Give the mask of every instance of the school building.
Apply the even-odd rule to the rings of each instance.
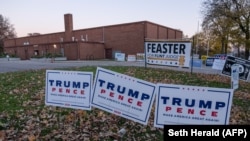
[[[65,31],[61,32],[45,34],[33,34],[29,36],[11,39],[4,40],[4,52],[10,55],[14,55],[18,57],[22,60],[28,60],[33,57],[41,57],[49,55],[54,55],[63,56],[67,58],[67,60],[83,60],[106,59],[114,59],[114,54],[117,52],[125,53],[125,55],[135,55],[138,53],[144,53],[144,43],[145,39],[183,39],[183,31],[171,28],[151,22],[147,21],[143,21],[128,23],[113,25],[91,28],[76,30],[73,29],[73,18],[72,14],[65,14],[64,17]]]

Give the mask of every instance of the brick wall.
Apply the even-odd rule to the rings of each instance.
[[[146,27],[146,38],[153,39],[181,39],[183,35],[182,31],[170,28],[156,24],[155,23],[147,22]]]
[[[113,51],[118,51],[122,52],[126,54],[126,56],[129,54],[135,54],[139,52],[145,52],[143,51],[144,45],[144,26],[143,22],[138,22],[138,23],[118,25],[116,26],[105,27],[104,30],[104,39],[105,47],[108,48],[112,48]]]
[[[107,26],[85,29],[77,30],[73,30],[73,23],[71,14],[66,14],[64,18],[65,18],[65,32],[61,32],[49,34],[40,35],[36,36],[29,36],[20,38],[5,40],[4,43],[5,51],[11,53],[11,54],[15,53],[22,59],[29,59],[29,57],[33,56],[35,50],[38,50],[39,55],[55,51],[60,54],[62,47],[65,55],[69,60],[75,60],[82,59],[80,60],[93,59],[102,59],[106,57],[105,54],[107,50],[114,52],[121,52],[126,54],[126,56],[131,54],[142,53],[144,52],[144,38],[159,39],[178,39],[182,38],[182,31],[170,28],[150,22],[146,21],[130,23]],[[57,47],[56,49],[52,48],[55,43]],[[74,40],[71,40],[73,36]]]
[[[85,42],[87,43],[80,43],[79,46],[79,54],[80,60],[90,60],[99,59],[103,59],[105,58],[104,49],[104,44],[100,43],[89,43]]]

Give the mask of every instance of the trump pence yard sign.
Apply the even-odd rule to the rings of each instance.
[[[93,95],[91,103],[93,106],[103,110],[120,116],[134,121],[145,125],[147,124],[151,109],[154,99],[155,88],[155,84],[142,80],[122,74],[98,67],[96,73],[93,90]]]
[[[168,124],[176,125],[174,124],[199,124],[224,125],[229,123],[229,119],[232,102],[233,94],[233,89],[215,88],[206,87],[190,86],[179,85],[167,84],[157,84],[157,88],[156,105],[154,126],[162,128]]]
[[[52,70],[47,70],[46,73],[46,89],[45,100],[45,104],[48,105],[63,107],[78,109],[91,110],[90,100],[91,100],[92,87],[93,73],[91,72],[66,71]]]

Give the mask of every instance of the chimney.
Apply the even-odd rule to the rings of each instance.
[[[73,21],[72,14],[65,14],[64,17],[65,31],[65,40],[67,41],[71,41],[71,37],[73,29]]]

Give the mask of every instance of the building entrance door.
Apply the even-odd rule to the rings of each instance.
[[[23,59],[27,60],[30,59],[28,54],[28,50],[26,48],[25,50],[25,58]]]
[[[112,48],[107,48],[109,49],[105,49],[105,58],[108,59],[112,59]]]

